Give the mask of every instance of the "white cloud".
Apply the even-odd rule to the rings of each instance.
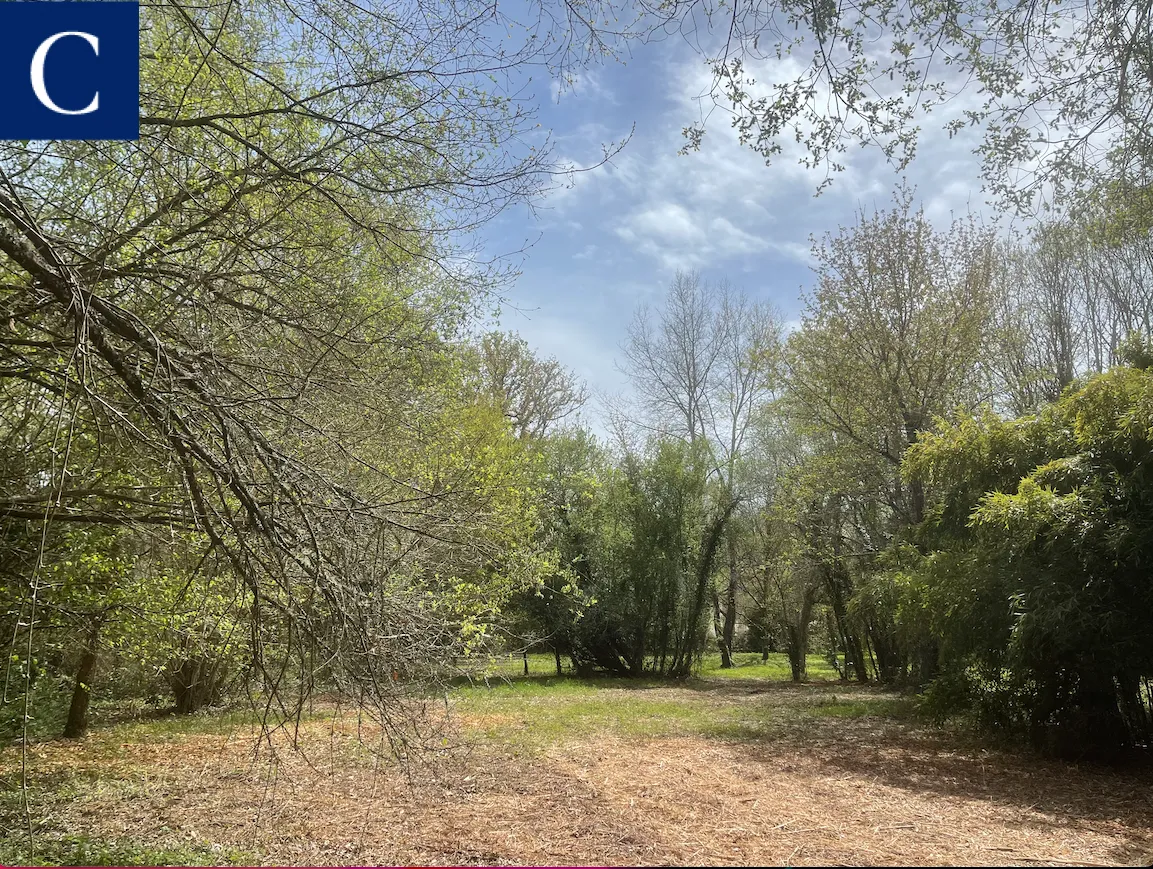
[[[619,391],[623,382],[613,363],[630,314],[639,303],[658,303],[675,268],[699,268],[709,278],[733,277],[753,296],[775,301],[797,325],[798,291],[811,283],[811,238],[856,222],[857,212],[888,208],[901,177],[876,149],[853,149],[838,158],[847,167],[818,198],[813,195],[826,173],[799,164],[805,148],[789,139],[770,165],[740,142],[721,110],[713,113],[700,152],[681,155],[682,129],[701,115],[696,98],[711,86],[709,69],[694,55],[676,57],[667,42],[624,72],[608,66],[549,108],[556,151],[582,166],[600,159],[602,143],[621,138],[636,120],[635,138],[609,165],[573,177],[573,186],[548,196],[540,215],[542,240],[532,253],[516,293],[524,308],[506,326],[520,330],[533,345],[577,370],[596,390]],[[940,226],[971,211],[988,214],[980,188],[979,162],[971,152],[978,132],[967,130],[951,139],[941,127],[944,115],[924,122],[916,160],[903,175],[916,187],[928,216]],[[797,72],[792,59],[757,71],[765,84]]]
[[[638,130],[635,139],[611,165],[579,177],[579,185],[564,193],[563,211],[594,210],[608,230],[632,252],[655,263],[664,271],[688,267],[739,270],[750,269],[749,257],[779,257],[800,265],[811,262],[809,238],[853,221],[856,210],[887,207],[891,191],[900,179],[878,151],[855,150],[838,158],[846,166],[823,195],[813,198],[825,171],[800,165],[805,146],[789,139],[770,165],[740,141],[719,110],[709,121],[708,132],[698,153],[678,154],[684,143],[682,128],[699,113],[696,97],[711,87],[711,73],[695,54],[663,64],[662,107],[667,107],[658,121]],[[975,178],[976,164],[964,145],[926,132],[922,150],[928,150],[936,162],[923,164],[926,171],[906,173],[914,183],[922,182],[920,192],[933,219],[981,205]],[[765,70],[764,85],[795,75],[799,68],[792,58]],[[603,126],[583,124],[571,134],[586,145],[608,130]]]
[[[826,176],[826,169],[803,166],[806,146],[787,136],[771,165],[742,143],[721,109],[713,109],[699,152],[680,154],[685,141],[681,130],[700,116],[702,105],[710,106],[711,72],[697,54],[684,52],[678,57],[666,54],[640,89],[660,111],[650,113],[625,150],[608,165],[574,177],[572,186],[551,196],[545,206],[611,233],[623,248],[615,253],[654,262],[664,273],[689,266],[723,272],[748,271],[767,258],[805,265],[811,263],[810,239],[855,222],[857,212],[888,208],[893,190],[904,178],[916,187],[930,220],[946,225],[954,215],[986,211],[980,185],[975,131],[951,137],[940,127],[946,116],[930,116],[921,133],[918,159],[899,175],[879,150],[854,148],[836,157],[845,167],[819,197],[813,195]],[[571,162],[589,164],[615,129],[631,120],[599,73],[575,82],[593,104],[613,96],[596,120],[585,119],[555,137],[559,147],[585,159]],[[748,67],[757,93],[797,75],[801,67],[793,57]],[[948,108],[954,114],[979,97],[966,93]]]

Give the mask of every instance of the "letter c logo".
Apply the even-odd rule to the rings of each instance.
[[[79,110],[70,110],[62,108],[53,101],[46,89],[44,75],[44,67],[48,52],[57,41],[66,37],[78,37],[84,39],[91,47],[95,55],[99,56],[99,39],[88,32],[68,31],[54,34],[40,43],[33,56],[31,66],[31,79],[33,90],[37,98],[45,107],[54,112],[65,115],[82,115],[94,112],[99,108],[99,91],[96,92],[88,106]]]

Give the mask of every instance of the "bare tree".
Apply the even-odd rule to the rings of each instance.
[[[647,418],[641,424],[686,438],[690,443],[703,445],[710,460],[709,474],[720,483],[724,498],[735,502],[741,498],[740,461],[754,413],[771,392],[777,368],[781,334],[780,318],[769,305],[749,301],[724,282],[714,285],[702,281],[698,272],[677,272],[658,315],[643,307],[634,315],[624,347],[625,371],[633,381]],[[726,537],[728,577],[722,593],[712,586],[714,620],[724,667],[732,666],[732,645],[736,627],[739,578],[736,522],[730,522]]]
[[[699,273],[678,271],[669,287],[663,306],[655,313],[645,306],[637,310],[629,326],[626,340],[622,348],[626,359],[623,369],[632,381],[654,428],[686,437],[692,444],[705,437],[711,426],[711,398],[718,378],[714,370],[725,351],[727,323],[722,322],[710,297],[719,289],[702,282]]]
[[[998,258],[997,329],[999,350],[988,362],[998,373],[1007,409],[1018,415],[1036,410],[1043,403],[1056,400],[1067,386],[1084,373],[1102,371],[1118,362],[1121,345],[1132,332],[1147,336],[1153,328],[1153,244],[1148,235],[1136,233],[1117,239],[1104,234],[1091,221],[1063,219],[1039,225],[1024,242],[1004,246]]]

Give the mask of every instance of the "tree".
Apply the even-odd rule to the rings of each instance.
[[[578,382],[574,373],[566,369],[554,358],[541,359],[535,356],[524,339],[513,333],[490,332],[481,337],[478,361],[482,392],[495,402],[519,438],[538,438],[582,407],[587,400],[587,390]]]
[[[762,405],[754,420],[752,448],[746,460],[749,472],[747,482],[755,512],[748,543],[754,550],[753,565],[740,588],[751,604],[762,634],[766,634],[770,624],[784,635],[793,681],[805,681],[810,629],[816,606],[828,600],[827,549],[836,542],[831,538],[841,530],[820,523],[826,512],[812,509],[815,492],[806,476],[816,460],[817,443],[806,437],[804,429],[789,415],[786,402],[779,400]],[[768,647],[766,642],[762,654],[767,661]]]
[[[611,464],[607,453],[592,434],[580,427],[556,431],[536,442],[539,482],[536,487],[542,503],[540,529],[542,549],[555,554],[553,569],[543,573],[539,585],[523,590],[511,600],[508,610],[511,620],[510,632],[526,655],[530,648],[541,644],[553,652],[557,676],[563,673],[562,656],[572,657],[581,618],[592,601],[587,590],[595,584],[592,570],[605,507],[605,486],[609,481]]]
[[[720,22],[722,34],[717,41],[697,40],[714,74],[713,96],[716,104],[729,110],[742,142],[770,162],[781,157],[792,138],[801,144],[800,163],[826,168],[826,185],[851,145],[873,145],[899,169],[913,160],[926,115],[937,113],[950,137],[974,125],[984,131],[979,151],[991,190],[1022,209],[1038,206],[1042,194],[1093,203],[1099,186],[1108,186],[1120,201],[1137,201],[1149,187],[1153,145],[1148,128],[1153,105],[1153,60],[1149,53],[1153,21],[1142,4],[1097,2],[1081,6],[1032,2],[1009,4],[973,0],[945,5],[909,0],[888,0],[867,4],[808,4],[767,0],[736,5],[690,0],[676,4],[645,4],[660,19],[698,23],[697,11]],[[699,124],[685,129],[688,149],[699,146],[705,128]],[[1129,212],[1147,227],[1149,210]]]
[[[723,536],[735,504],[722,502],[712,507],[705,496],[707,466],[700,449],[676,438],[653,438],[640,450],[623,454],[618,467],[602,466],[595,489],[581,487],[585,496],[570,502],[564,513],[565,538],[562,560],[573,568],[590,602],[572,629],[571,655],[578,671],[596,669],[631,677],[651,673],[674,678],[686,678],[697,664],[704,645],[709,583]]]
[[[855,586],[852,575],[868,576],[869,561],[887,547],[896,534],[924,519],[926,493],[919,478],[903,479],[898,471],[904,454],[932,426],[935,418],[957,407],[973,407],[990,394],[989,379],[983,364],[995,297],[991,236],[970,221],[957,223],[947,232],[936,231],[914,206],[910,191],[897,194],[892,211],[867,216],[816,248],[818,286],[807,304],[801,327],[789,337],[785,372],[786,401],[817,442],[803,508],[819,538],[831,533],[824,560],[829,598],[859,676],[865,660],[847,623]],[[904,670],[890,613],[859,597],[859,620],[868,627],[867,637],[884,678],[897,678]],[[934,651],[930,642],[920,651],[923,679],[932,675]],[[852,551],[853,570],[844,562]]]
[[[767,305],[750,303],[744,296],[725,293],[720,298],[719,321],[724,324],[716,391],[711,398],[711,442],[719,445],[718,474],[728,498],[736,502],[745,495],[743,459],[746,453],[748,436],[758,407],[768,399],[776,383],[781,345],[781,321],[776,311]],[[727,577],[723,598],[716,606],[724,618],[719,635],[723,668],[733,667],[732,654],[741,581],[738,557],[740,521],[730,522],[726,537],[727,553]]]
[[[869,217],[861,215],[856,226],[829,237],[816,249],[818,286],[807,305],[801,328],[790,337],[786,377],[790,398],[811,422],[838,436],[847,448],[897,468],[906,449],[933,424],[934,417],[962,404],[972,405],[987,394],[980,363],[984,355],[984,337],[993,303],[990,235],[969,224],[955,224],[947,234],[934,230],[922,213],[914,210],[911,192],[897,194],[894,210]],[[923,494],[914,480],[906,492],[898,481],[886,495],[891,509],[905,523],[920,521],[923,511]]]
[[[643,406],[650,416],[652,428],[685,437],[691,443],[703,442],[712,427],[712,395],[716,388],[718,376],[714,369],[719,366],[728,337],[725,323],[721,321],[712,299],[727,291],[727,286],[717,287],[702,283],[699,273],[678,271],[669,287],[663,308],[655,315],[646,307],[638,308],[629,324],[627,340],[622,347],[625,357],[623,369],[633,382]]]
[[[1094,377],[1036,414],[1009,421],[988,413],[942,425],[908,453],[906,472],[930,478],[940,495],[923,529],[925,557],[912,559],[903,576],[911,600],[924,610],[942,641],[947,670],[937,687],[939,701],[974,705],[987,725],[1028,730],[1037,745],[1066,756],[1109,755],[1128,746],[1147,744],[1153,733],[1148,687],[1153,665],[1148,617],[1153,591],[1146,568],[1153,505],[1144,469],[1150,460],[1149,411],[1153,382],[1149,369],[1120,367]],[[1144,364],[1150,356],[1139,343],[1129,357]]]
[[[4,522],[192,529],[246,601],[251,672],[266,712],[296,715],[317,677],[312,661],[328,661],[323,677],[371,703],[390,724],[401,683],[377,677],[401,665],[427,674],[448,648],[464,644],[493,606],[526,578],[535,519],[502,424],[469,404],[452,358],[471,311],[503,274],[461,250],[462,233],[537,192],[564,168],[552,162],[524,103],[500,92],[496,78],[529,62],[566,65],[595,42],[568,41],[584,18],[542,18],[517,47],[504,37],[497,12],[465,3],[332,5],[265,0],[245,5],[167,1],[142,8],[141,141],[8,143],[0,147],[0,378],[5,404],[1,419],[37,419],[18,433],[43,460],[0,494]],[[17,607],[28,617],[41,596],[40,573],[27,573]],[[123,463],[143,467],[142,482],[107,472]],[[78,453],[70,448],[82,432],[98,446]]]
[[[635,312],[623,350],[625,355],[624,369],[634,384],[647,417],[643,427],[684,438],[692,445],[703,447],[711,465],[709,473],[720,481],[726,500],[737,501],[741,496],[740,463],[751,421],[759,403],[767,398],[774,386],[780,345],[780,318],[769,305],[753,303],[723,283],[717,286],[702,281],[698,272],[678,272],[671,283],[662,309],[655,316],[645,307]],[[714,611],[723,666],[732,667],[731,653],[737,617],[738,568],[736,526],[731,522],[726,540],[728,575],[722,596],[713,588]]]
[[[995,325],[996,349],[987,361],[998,377],[998,404],[1014,415],[1023,415],[1059,398],[1062,391],[1082,375],[1104,371],[1119,361],[1122,345],[1130,333],[1148,334],[1153,325],[1153,300],[1147,289],[1153,263],[1153,239],[1147,234],[1113,232],[1108,212],[1096,211],[1093,215],[1057,219],[1035,226],[1026,242],[1003,246],[998,258]]]

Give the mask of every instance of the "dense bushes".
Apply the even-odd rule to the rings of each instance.
[[[1153,673],[1153,577],[1148,567],[1153,559],[1153,370],[1122,367],[1089,379],[1037,414],[1009,421],[990,414],[944,426],[912,450],[906,470],[930,481],[940,497],[922,532],[926,554],[915,572],[916,590],[929,617],[928,629],[938,635],[948,675],[935,686],[936,696],[974,707],[986,722],[1027,731],[1038,746],[1063,754],[1107,754],[1116,749],[1153,744],[1149,686]]]

